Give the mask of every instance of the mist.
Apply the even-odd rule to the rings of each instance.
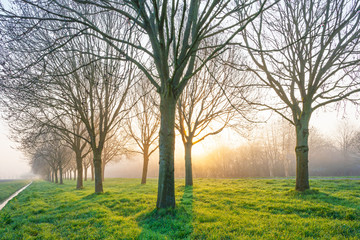
[[[263,177],[267,178],[280,177],[294,177],[296,173],[295,144],[295,133],[293,127],[279,119],[275,118],[267,123],[257,124],[255,128],[243,136],[230,129],[201,143],[194,146],[193,167],[193,174],[195,178],[230,178]],[[341,114],[337,111],[324,112],[314,117],[314,122],[310,130],[309,151],[309,176],[358,176],[360,172],[360,154],[355,147],[356,143],[352,142],[350,147],[345,153],[341,148],[341,130],[345,125],[354,135],[358,130],[356,123],[354,109]],[[105,178],[141,178],[143,160],[139,154],[130,158],[126,158],[116,163],[110,163],[105,172]],[[175,178],[185,178],[185,170],[184,149],[180,139],[176,138]],[[155,152],[150,159],[148,178],[158,178],[158,152]],[[285,147],[283,140],[287,141]]]

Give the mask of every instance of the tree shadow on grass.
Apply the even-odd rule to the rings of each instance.
[[[293,213],[295,213],[302,217],[316,216],[319,217],[330,218],[344,220],[354,220],[360,218],[360,210],[354,203],[343,198],[336,197],[326,193],[320,191],[316,189],[311,189],[304,192],[300,192],[292,190],[287,193],[288,196],[304,201],[314,203],[314,206],[309,208],[300,208],[294,209]],[[316,205],[316,203],[327,203],[325,204]],[[340,208],[334,207],[339,206]]]
[[[175,209],[166,209],[154,210],[138,217],[137,221],[138,221],[140,227],[142,227],[142,231],[139,237],[141,239],[189,239],[191,234],[193,231],[193,224],[192,226],[193,218],[193,187],[185,187],[183,195],[179,203]]]

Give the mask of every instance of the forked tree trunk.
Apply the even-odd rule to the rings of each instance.
[[[95,152],[94,151],[94,156],[93,163],[94,161],[95,183],[95,193],[103,193],[103,189],[102,172],[102,168],[101,153]]]
[[[76,189],[82,189],[83,187],[83,167],[81,153],[77,152],[76,153],[76,161],[78,176],[77,181],[77,185]]]
[[[158,189],[157,204],[157,208],[164,208],[175,207],[174,175],[174,161],[175,139],[175,118],[176,100],[170,90],[167,94],[161,94],[161,101],[160,105],[161,121],[160,127],[159,146],[159,168]]]
[[[148,148],[146,147],[144,147],[143,158],[143,166],[142,177],[141,184],[146,184],[148,168],[149,159],[148,152]]]
[[[184,144],[185,152],[185,186],[193,186],[193,182],[192,167],[192,155],[191,157],[192,149],[192,140],[188,141],[190,142]]]
[[[309,185],[308,161],[308,154],[309,150],[308,143],[309,130],[308,128],[310,116],[306,116],[304,112],[302,117],[296,126],[296,136],[297,138],[295,151],[296,153],[296,185],[295,189],[298,191],[304,191],[310,188]]]

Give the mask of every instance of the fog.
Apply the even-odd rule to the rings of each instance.
[[[267,161],[259,162],[259,166],[247,166],[246,161],[240,159],[252,146],[261,147],[254,144],[250,144],[251,140],[256,142],[256,131],[263,133],[262,129],[267,128],[272,123],[276,123],[275,119],[266,123],[259,123],[246,138],[242,137],[230,129],[193,146],[193,171],[194,177],[285,177],[286,175],[280,161],[275,160],[274,172],[270,175],[268,171]],[[320,111],[314,114],[311,124],[309,154],[309,172],[310,176],[323,176],[360,175],[360,161],[359,157],[353,154],[347,159],[343,159],[342,155],[337,142],[341,125],[346,123],[353,131],[360,130],[357,126],[357,115],[356,110],[352,108],[347,110],[337,111]],[[123,160],[116,163],[110,163],[105,172],[106,177],[140,178],[142,170],[142,157],[139,155],[129,159]],[[175,177],[180,178],[184,178],[185,174],[184,149],[181,141],[178,137],[176,140]],[[153,178],[158,177],[158,154],[156,151],[150,159],[148,177]],[[289,176],[295,176],[295,141],[290,142],[290,149],[288,157],[289,163]],[[222,167],[228,167],[230,171],[238,172],[238,174],[225,176],[219,169]],[[238,165],[232,165],[233,158],[238,158]],[[295,134],[292,126],[290,126],[291,134]],[[204,172],[204,168],[209,170]],[[258,170],[261,166],[262,170]]]
[[[31,169],[26,158],[22,153],[22,152],[16,149],[16,144],[9,139],[9,130],[5,123],[0,119],[0,179],[13,179],[26,178],[31,175]]]
[[[341,155],[336,148],[336,138],[339,126],[345,121],[354,129],[358,129],[356,125],[358,117],[354,109],[340,111],[319,111],[319,113],[315,113],[311,122],[312,128],[316,130],[317,134],[321,135],[322,139],[333,144],[317,150],[317,146],[312,146],[310,141],[310,153],[309,166],[310,176],[343,175],[360,175],[360,162],[356,157],[352,159],[345,161],[341,159]],[[213,164],[219,160],[209,158],[218,152],[218,157],[226,158],[227,155],[240,157],[243,153],[244,149],[249,146],[249,140],[241,136],[230,129],[226,129],[221,133],[195,145],[193,149],[193,157],[194,177],[221,177],[213,168],[220,167]],[[16,148],[16,144],[9,139],[9,130],[4,121],[0,121],[0,179],[14,179],[34,177],[29,166],[28,161],[22,152]],[[120,162],[110,163],[106,166],[105,173],[105,178],[140,178],[142,171],[142,156],[135,155],[130,158],[123,158]],[[184,163],[183,146],[181,140],[177,137],[176,142],[175,177],[180,178],[184,178]],[[156,178],[158,175],[158,152],[155,152],[150,158],[148,178]],[[248,172],[239,176],[242,177],[271,177],[266,174],[260,175],[256,174],[257,169],[249,167],[245,167],[241,164],[236,167],[238,171],[245,170]],[[293,149],[291,146],[290,167],[290,176],[294,176],[295,172],[295,161]],[[254,132],[265,127],[271,123],[258,123],[250,135]],[[274,176],[284,176],[283,170],[279,167]],[[205,174],[203,171],[206,165],[210,172]],[[310,139],[311,139],[313,132],[310,132]],[[224,156],[220,153],[223,152]]]

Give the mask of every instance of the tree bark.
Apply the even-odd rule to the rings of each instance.
[[[55,176],[55,183],[58,183],[58,173],[57,168],[54,172]]]
[[[91,170],[91,181],[94,181],[94,165],[92,161],[91,163],[91,168],[90,166]]]
[[[76,189],[82,189],[83,187],[83,167],[81,153],[77,152],[76,153],[76,161],[78,176],[77,181],[77,185]]]
[[[148,148],[146,147],[144,147],[143,158],[143,166],[142,177],[141,184],[146,184],[148,168],[149,157],[148,154]]]
[[[190,141],[184,144],[185,152],[185,186],[193,186],[193,182],[192,167],[192,158],[191,154],[192,150],[192,145],[193,147],[191,140]]]
[[[95,193],[103,193],[103,189],[102,172],[102,168],[101,153],[97,152],[94,152],[94,156],[93,163],[94,161],[95,183]]]
[[[174,172],[174,161],[175,139],[175,118],[176,100],[171,89],[166,93],[161,95],[161,99],[160,108],[161,118],[159,142],[159,168],[158,189],[157,204],[157,208],[164,208],[175,207]]]
[[[63,184],[63,170],[61,165],[59,168],[59,169],[60,184]]]
[[[295,189],[298,191],[304,191],[310,188],[309,185],[308,162],[308,153],[309,149],[308,144],[309,129],[308,128],[310,116],[305,116],[304,111],[301,118],[298,122],[296,126],[296,136],[297,138],[295,151],[296,153],[296,185]]]

